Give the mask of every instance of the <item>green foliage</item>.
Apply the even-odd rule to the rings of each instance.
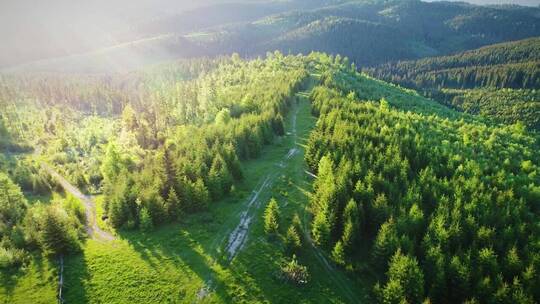
[[[279,207],[277,201],[273,198],[272,198],[267,205],[264,212],[264,229],[267,234],[278,234],[280,215]]]
[[[80,245],[78,240],[77,231],[72,222],[67,212],[57,205],[51,205],[44,208],[37,217],[38,221],[38,241],[40,246],[46,254],[53,255],[62,254],[66,254],[80,250]]]
[[[315,244],[324,246],[327,245],[330,240],[330,234],[331,232],[330,225],[326,216],[324,212],[319,212],[315,217],[312,224],[311,233]]]
[[[0,239],[7,237],[9,238],[14,228],[19,224],[20,224],[25,214],[28,207],[27,205],[27,201],[20,189],[6,174],[0,172]]]
[[[535,223],[539,210],[536,204],[536,188],[540,181],[537,173],[540,162],[539,146],[536,136],[525,129],[523,124],[503,126],[448,110],[414,93],[348,71],[347,67],[334,65],[322,75],[322,85],[314,89],[312,94],[313,112],[318,118],[317,126],[310,136],[305,158],[312,170],[318,169],[311,202],[313,239],[319,244],[340,243],[330,250],[339,261],[342,254],[342,245],[346,262],[363,270],[364,259],[357,252],[368,253],[373,263],[369,266],[380,272],[388,269],[389,275],[376,291],[381,302],[398,303],[404,300],[410,303],[422,302],[427,296],[435,303],[443,301],[462,302],[478,299],[482,302],[505,301],[513,296],[536,300],[538,293],[528,289],[524,274],[531,275],[532,268],[526,269],[539,257],[530,251],[540,234]],[[416,277],[411,280],[398,276],[400,272]],[[425,283],[414,286],[404,286],[412,281],[421,281]],[[356,235],[357,242],[350,242],[351,235]],[[393,260],[401,266],[391,269]],[[524,282],[513,285],[516,277]],[[384,98],[387,102],[372,102]]]
[[[440,94],[434,97],[443,101],[450,106],[467,113],[480,115],[493,118],[498,121],[508,124],[512,124],[522,122],[528,127],[535,130],[540,130],[540,122],[539,118],[540,105],[537,100],[540,100],[540,93],[538,90],[520,89],[501,89],[479,88],[480,89],[462,90],[453,90],[443,89]]]
[[[288,229],[285,236],[285,245],[288,252],[295,252],[299,250],[300,247],[301,249],[302,244],[300,236],[298,231],[294,224],[288,228]]]
[[[400,250],[398,250],[391,259],[388,274],[388,282],[385,288],[386,290],[387,286],[390,290],[397,288],[397,285],[401,286],[402,293],[400,301],[410,303],[419,303],[423,301],[424,289],[424,277],[416,259],[402,254]],[[389,292],[385,290],[384,293],[388,294]]]
[[[225,125],[230,122],[231,118],[230,111],[229,109],[222,109],[221,111],[217,113],[215,120],[217,125]]]
[[[263,60],[244,61],[237,58],[195,59],[135,72],[131,75],[46,75],[28,74],[2,77],[1,102],[7,105],[2,114],[3,132],[12,134],[14,139],[27,139],[32,142],[58,171],[75,185],[94,193],[104,192],[104,210],[114,228],[128,228],[137,226],[142,208],[146,207],[155,225],[178,220],[181,212],[189,213],[207,210],[212,202],[228,195],[234,183],[243,177],[240,161],[258,156],[263,146],[272,142],[276,135],[284,135],[283,117],[294,98],[294,94],[307,76],[302,59],[294,56],[284,56],[277,52],[274,57]],[[23,188],[46,193],[53,186],[42,173],[18,170],[14,175]],[[172,188],[177,197],[168,198]]]
[[[463,112],[487,116],[508,124],[522,121],[530,128],[538,130],[540,126],[538,118],[540,113],[539,96],[536,89],[540,86],[540,70],[539,65],[540,39],[533,38],[524,40],[493,45],[455,55],[429,58],[416,61],[405,61],[387,64],[364,70],[369,74],[404,86],[416,89],[444,104]]]
[[[150,213],[147,208],[144,207],[140,210],[139,215],[139,226],[142,231],[150,231],[153,227],[152,216],[151,218]]]
[[[171,187],[168,192],[167,199],[165,202],[165,206],[164,206],[167,216],[172,220],[180,219],[183,214],[185,210],[185,208],[184,204],[180,199],[177,194],[174,188]]]
[[[412,61],[405,61],[384,64],[374,68],[366,69],[367,72],[379,78],[406,86],[424,90],[441,88],[468,89],[480,87],[526,89],[538,88],[540,84],[538,78],[540,72],[538,64],[540,60],[540,38],[532,38],[523,40],[497,44],[449,56],[434,57]]]
[[[345,258],[346,258],[345,253],[344,246],[342,242],[343,241],[338,241],[335,245],[332,251],[332,258],[336,263],[340,265],[344,265],[346,263]]]
[[[299,285],[307,284],[309,280],[309,273],[307,267],[299,264],[297,260],[296,255],[293,255],[292,259],[281,267],[281,276],[283,280]]]

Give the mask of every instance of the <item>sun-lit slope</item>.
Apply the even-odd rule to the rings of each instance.
[[[27,72],[25,71],[40,72],[91,73],[118,72],[124,72],[178,58],[193,57],[199,54],[199,46],[195,45],[183,37],[176,35],[169,34],[137,40],[116,45],[112,47],[105,48],[87,53],[39,61],[7,69],[6,72]]]
[[[526,299],[537,296],[538,279],[534,275],[537,265],[538,209],[535,203],[540,197],[538,140],[519,125],[502,126],[450,109],[414,92],[359,73],[347,58],[316,53],[306,56],[284,56],[277,51],[264,59],[246,61],[236,57],[173,62],[134,73],[109,75],[27,75],[4,82],[2,98],[17,96],[27,124],[41,127],[32,142],[43,145],[41,152],[57,168],[90,189],[102,189],[97,205],[99,226],[116,235],[113,241],[86,240],[80,251],[65,255],[65,298],[67,302],[105,303],[159,302],[184,303],[374,303],[383,295],[404,298],[411,303],[449,298],[458,303],[476,296],[522,295]],[[47,277],[40,286],[46,296],[55,294],[56,284],[48,270],[32,263],[5,279],[3,292],[15,300],[36,302],[27,289],[37,290],[35,277]],[[293,253],[310,274],[306,284],[284,280],[281,266],[292,260]],[[265,232],[265,206],[271,198],[276,198],[280,211],[277,233],[270,235]],[[301,247],[291,250],[287,244],[296,214]],[[447,275],[476,288],[462,289],[452,280],[440,279],[436,274]],[[510,264],[506,256],[516,257],[524,263]],[[9,120],[10,126],[19,126],[19,121]],[[400,272],[400,264],[412,271]],[[350,232],[358,236],[353,242]],[[394,271],[388,271],[389,260]]]
[[[531,38],[523,40],[492,45],[454,55],[429,58],[413,61],[404,61],[389,63],[365,70],[370,75],[408,87],[417,89],[430,95],[441,103],[468,113],[488,116],[506,123],[513,123],[519,120],[535,130],[540,128],[538,119],[540,112],[540,107],[537,90],[540,86],[540,38]]]
[[[66,263],[66,280],[70,285],[66,292],[66,301],[82,299],[89,303],[144,301],[187,303],[198,301],[210,303],[252,303],[297,302],[318,303],[329,301],[336,303],[354,303],[367,295],[365,290],[356,288],[355,281],[348,278],[307,242],[297,253],[300,262],[308,266],[310,274],[309,283],[302,287],[279,279],[280,265],[291,258],[285,253],[282,239],[288,224],[296,213],[307,218],[306,201],[311,177],[305,173],[303,157],[303,145],[314,123],[307,98],[311,89],[319,80],[313,75],[304,92],[296,92],[297,98],[291,106],[285,119],[285,136],[277,138],[263,149],[257,159],[243,163],[244,181],[236,184],[234,192],[225,199],[211,201],[212,206],[206,212],[184,216],[180,224],[170,224],[145,233],[137,231],[119,231],[118,240],[108,243],[89,241],[82,254],[69,259]],[[276,238],[265,236],[262,218],[265,205],[272,196],[280,201],[283,229]],[[246,232],[246,237],[231,257],[229,241],[246,214],[250,217],[248,223],[239,229]],[[284,62],[275,61],[275,71],[280,71]]]
[[[538,302],[538,259],[540,179],[540,157],[538,137],[519,124],[508,126],[496,124],[449,110],[413,92],[370,79],[350,71],[347,64],[322,69],[322,82],[312,93],[313,114],[318,118],[315,130],[311,134],[306,150],[306,162],[318,177],[314,182],[310,205],[313,215],[310,228],[314,241],[353,276],[362,277],[369,273],[373,274],[371,289],[376,303],[468,302],[488,303],[505,300],[529,303]]]

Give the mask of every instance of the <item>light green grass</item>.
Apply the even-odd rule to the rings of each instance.
[[[56,303],[57,290],[57,276],[56,265],[45,259],[38,257],[31,257],[30,263],[21,269],[12,271],[4,271],[0,272],[0,303],[19,304],[37,304]]]

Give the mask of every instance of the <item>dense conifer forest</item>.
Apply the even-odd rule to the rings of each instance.
[[[2,187],[8,195],[2,195],[2,268],[10,273],[30,266],[42,253],[52,258],[61,254],[74,259],[88,250],[88,227],[93,228],[82,201],[68,192],[62,194],[61,182],[52,176],[59,173],[75,186],[100,196],[98,225],[121,238],[137,233],[147,234],[169,223],[186,223],[219,207],[216,202],[239,195],[235,189],[245,183],[247,160],[260,158],[265,148],[290,135],[285,126],[285,119],[300,100],[296,92],[310,87],[311,113],[318,121],[306,140],[305,161],[314,177],[306,215],[303,219],[282,204],[291,198],[274,189],[259,222],[271,245],[284,248],[283,259],[292,258],[281,269],[280,280],[295,285],[310,284],[309,249],[313,245],[337,270],[364,287],[366,297],[381,303],[457,302],[478,303],[504,302],[533,303],[538,301],[538,219],[540,195],[538,138],[519,123],[505,126],[457,112],[411,91],[360,74],[347,58],[316,53],[306,56],[285,56],[278,52],[268,54],[265,60],[242,61],[238,56],[177,62],[127,74],[107,76],[11,75],[2,78],[2,150]]]
[[[374,68],[365,69],[366,73],[378,78],[421,91],[426,95],[450,107],[472,114],[480,114],[510,124],[520,121],[532,129],[539,130],[538,120],[540,107],[537,89],[540,87],[540,39],[536,38],[493,45],[449,56],[428,58],[415,61],[404,61],[384,64]]]
[[[374,81],[359,75],[350,77],[346,66],[338,67],[322,76],[324,85],[314,89],[312,94],[314,115],[318,117],[317,128],[311,133],[305,160],[318,177],[315,182],[311,205],[314,215],[311,232],[316,242],[327,249],[338,263],[357,272],[363,272],[368,267],[385,274],[374,288],[378,299],[384,303],[418,303],[428,298],[433,302],[503,302],[532,303],[538,301],[536,268],[538,231],[535,224],[540,191],[536,165],[539,161],[538,138],[527,133],[522,124],[500,127],[458,117],[450,117],[443,111],[434,110],[409,112],[401,100],[408,98],[404,91],[399,97],[386,97],[382,89],[365,86]]]

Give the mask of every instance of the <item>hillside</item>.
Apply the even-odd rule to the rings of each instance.
[[[0,296],[14,303],[48,303],[57,291],[56,259],[64,257],[64,299],[69,302],[101,303],[105,302],[244,303],[275,302],[392,303],[445,302],[487,303],[505,301],[530,304],[538,300],[538,217],[540,149],[538,139],[520,125],[504,126],[450,109],[414,92],[359,73],[347,58],[317,53],[306,56],[286,56],[276,51],[263,59],[244,61],[238,56],[178,61],[126,73],[101,75],[75,74],[4,74],[0,93],[5,128],[11,136],[35,148],[35,153],[0,155],[0,185],[9,195],[0,194],[1,215]],[[60,177],[67,195],[55,183]],[[37,299],[32,291],[39,291],[45,296]],[[83,203],[68,193],[79,193]],[[87,198],[76,189],[95,195]]]
[[[384,64],[364,70],[368,74],[406,87],[418,90],[451,107],[473,114],[479,114],[495,118],[507,123],[513,123],[520,120],[533,129],[540,129],[538,118],[540,114],[540,101],[537,91],[540,87],[540,38],[533,38],[523,40],[493,45],[449,56],[428,58],[415,61],[403,61]]]
[[[68,58],[58,58],[24,66],[23,70],[60,70],[69,64],[84,71],[102,72],[107,71],[108,63],[116,59],[116,48],[123,48],[125,55],[133,61],[124,60],[119,67],[128,70],[139,67],[137,58],[145,57],[144,63],[159,62],[163,60],[163,53],[172,58],[183,58],[196,56],[216,56],[236,52],[245,57],[263,56],[269,51],[279,50],[284,53],[323,51],[347,57],[362,66],[371,66],[391,61],[422,58],[428,56],[443,55],[476,48],[490,44],[531,37],[540,35],[540,8],[513,6],[478,6],[464,3],[444,2],[423,2],[419,0],[397,1],[297,1],[258,2],[254,3],[222,3],[199,8],[171,16],[142,21],[135,26],[110,34],[121,43],[118,47],[110,47]],[[157,56],[148,56],[147,49],[155,50]]]
[[[540,188],[537,174],[539,159],[537,136],[527,132],[522,125],[499,126],[447,109],[410,91],[350,72],[348,65],[337,65],[329,69],[323,68],[322,84],[314,89],[312,94],[313,112],[318,121],[310,137],[306,151],[306,162],[317,176],[309,206],[312,212],[311,233],[315,242],[329,253],[335,262],[361,277],[367,273],[374,273],[378,282],[373,287],[374,297],[381,303],[483,303],[502,302],[535,303],[539,295],[535,287],[539,283],[531,269],[537,266],[517,266],[536,264],[537,255],[529,251],[540,234],[533,219],[538,216],[537,202],[540,197]]]

